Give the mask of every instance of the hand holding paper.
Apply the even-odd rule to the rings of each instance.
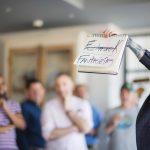
[[[77,58],[75,62],[75,63],[78,67],[78,71],[81,72],[99,73],[116,74],[118,73],[120,64],[126,44],[128,37],[127,35],[117,35],[112,32],[106,31],[102,34],[94,34],[87,37],[86,36],[86,41],[82,47],[84,48],[82,50],[81,48],[81,53]],[[105,38],[108,37],[110,38]]]

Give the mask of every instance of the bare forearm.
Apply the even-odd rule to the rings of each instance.
[[[62,137],[73,132],[75,132],[75,127],[70,127],[66,128],[57,128],[53,130],[49,136],[49,140],[54,140]]]
[[[7,111],[6,109],[6,113],[13,123],[17,128],[24,129],[26,126],[25,122],[21,114],[15,114],[8,109]]]
[[[69,117],[74,124],[75,125],[78,127],[79,131],[85,133],[89,133],[91,129],[87,122],[76,114],[75,112],[71,111],[70,111],[67,113]]]
[[[8,131],[9,131],[9,130],[14,128],[14,125],[9,125],[7,126],[3,126],[5,127],[0,126],[0,133],[4,133]]]
[[[139,60],[142,58],[145,52],[145,49],[140,46],[140,45],[136,43],[130,38],[129,37],[127,44],[127,48],[128,46],[137,57]]]
[[[99,135],[98,134],[98,129],[92,129],[88,134],[95,136]]]
[[[8,129],[8,127],[0,127],[0,133],[5,133]]]
[[[105,131],[107,134],[111,134],[114,130],[116,126],[112,123],[110,123],[105,127]]]

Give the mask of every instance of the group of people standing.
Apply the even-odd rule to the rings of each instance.
[[[55,88],[57,96],[44,104],[45,89],[43,85],[40,81],[36,79],[32,79],[27,82],[25,88],[25,98],[21,106],[17,103],[7,98],[7,89],[6,85],[2,76],[0,76],[0,94],[1,98],[0,103],[0,150],[70,150],[77,150],[98,149],[98,145],[101,144],[99,136],[99,129],[102,123],[105,125],[104,132],[108,135],[109,139],[108,146],[109,144],[109,150],[131,150],[129,149],[136,150],[135,134],[134,133],[135,125],[135,121],[138,110],[137,103],[137,98],[134,90],[131,84],[127,83],[122,86],[121,91],[121,106],[116,108],[109,111],[105,117],[105,119],[101,112],[94,106],[90,104],[87,100],[88,96],[88,91],[86,85],[77,85],[75,88],[73,82],[69,75],[65,74],[61,74],[56,77],[55,84]],[[125,140],[127,134],[129,140]],[[124,147],[125,144],[128,147]]]
[[[84,100],[83,98],[86,93],[82,89],[84,90],[84,86],[78,86],[74,92],[74,84],[72,80],[69,75],[65,74],[61,74],[56,77],[55,84],[55,88],[57,96],[44,104],[45,89],[41,82],[36,79],[32,79],[27,82],[26,85],[25,99],[21,105],[7,98],[7,89],[4,80],[3,76],[0,76],[0,98],[1,96],[0,105],[0,150],[44,150],[42,149],[51,150],[87,150],[87,146],[86,142],[85,138],[85,134],[87,134],[88,141],[91,142],[88,146],[92,148],[94,141],[96,144],[94,137],[101,122],[98,112],[95,111],[94,116],[98,117],[95,119],[96,123],[95,127],[93,128],[93,115],[91,107],[88,101]],[[79,96],[73,96],[77,94]]]
[[[3,76],[0,74],[0,150],[75,150],[87,150],[87,148],[94,148],[95,145],[99,144],[98,131],[102,121],[102,117],[100,117],[99,112],[86,100],[85,87],[81,85],[76,87],[74,92],[74,83],[68,74],[61,74],[56,77],[55,84],[55,89],[57,96],[44,104],[45,89],[42,83],[36,79],[29,80],[26,84],[25,89],[25,99],[21,105],[11,100],[7,96],[7,87]],[[136,118],[138,111],[138,99],[134,89],[131,84],[125,83],[121,88],[120,94],[121,100],[121,105],[118,107],[109,111],[106,116],[103,122],[104,124],[104,132],[109,136],[108,145],[108,150],[136,150],[135,129]],[[148,97],[138,116],[137,125],[137,146],[138,150],[148,150],[149,138],[145,139],[144,136],[149,137],[149,134],[145,132],[149,130],[149,126],[144,126],[149,120],[148,114],[143,121],[142,117],[145,113],[149,114],[149,97]],[[130,38],[127,45],[147,68],[150,69],[150,55],[149,51],[145,50],[140,46],[133,42]],[[104,32],[105,37],[113,36],[113,32]],[[143,145],[145,149],[142,149]]]

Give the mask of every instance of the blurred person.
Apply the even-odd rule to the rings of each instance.
[[[86,142],[89,149],[95,149],[97,146],[99,142],[98,133],[98,131],[102,122],[102,114],[97,109],[94,105],[91,105],[92,113],[93,123],[93,127],[89,133],[85,135],[87,136],[85,136],[86,138]],[[76,86],[74,92],[75,95],[81,98],[81,100],[86,100],[88,96],[88,90],[86,86],[81,84],[77,85]]]
[[[108,150],[135,150],[137,149],[136,145],[135,134],[135,129],[136,119],[138,112],[137,102],[137,98],[135,95],[135,91],[131,83],[126,83],[122,86],[120,95],[121,99],[121,106],[118,107],[109,111],[107,115],[105,129],[106,133],[108,134],[110,138],[109,141]]]
[[[90,106],[88,102],[86,101],[82,101],[80,98],[73,96],[73,92],[74,86],[72,79],[66,74],[61,74],[56,78],[55,85],[55,89],[58,96],[55,98],[49,101],[45,106],[43,110],[42,117],[42,128],[43,134],[47,142],[46,150],[87,150],[87,146],[85,140],[84,134],[89,133],[92,127],[92,114]]]
[[[39,80],[35,79],[30,79],[32,80],[27,81],[26,86],[26,98],[24,102],[23,102],[21,106],[22,108],[22,112],[26,122],[26,126],[25,130],[17,130],[17,140],[20,150],[43,150],[45,147],[45,141],[42,135],[41,128],[41,121],[40,123],[41,117],[41,104],[43,103],[45,92],[45,90],[42,84]]]
[[[21,109],[19,104],[18,103],[13,101],[9,99],[8,100],[7,93],[7,88],[6,84],[2,75],[0,75],[0,150],[18,150],[18,148],[16,142],[16,137],[15,128],[19,128],[21,129],[25,128],[25,123],[23,117],[21,113]]]
[[[150,134],[148,134],[146,133],[150,133],[149,120],[150,122],[150,94],[145,101],[139,112],[136,122],[136,135],[137,149],[140,150],[149,150],[150,136]],[[150,51],[144,48],[140,45],[132,40],[133,39],[129,37],[128,40],[127,45],[126,45],[135,55],[138,59],[146,68],[150,70]],[[108,30],[107,30],[103,32],[104,37],[108,38],[114,35],[116,35],[117,34]]]
[[[82,84],[78,84],[77,86],[76,84],[74,91],[74,95],[81,98],[82,99],[87,99],[88,97],[88,90],[87,86]]]

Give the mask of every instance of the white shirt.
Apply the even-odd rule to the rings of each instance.
[[[61,102],[59,98],[55,98],[55,99],[48,101],[43,110],[42,117],[42,130],[44,138],[47,140],[47,144],[46,149],[49,150],[87,150],[87,148],[84,135],[83,133],[75,132],[74,132],[62,137],[55,140],[48,141],[48,137],[52,131],[56,128],[65,128],[69,127],[73,125],[69,118],[66,114],[63,107]],[[70,100],[71,108],[74,111],[81,117],[87,121],[87,122],[91,127],[91,129],[93,124],[92,119],[92,113],[90,105],[88,102],[88,101],[80,99],[80,98],[72,96]]]

